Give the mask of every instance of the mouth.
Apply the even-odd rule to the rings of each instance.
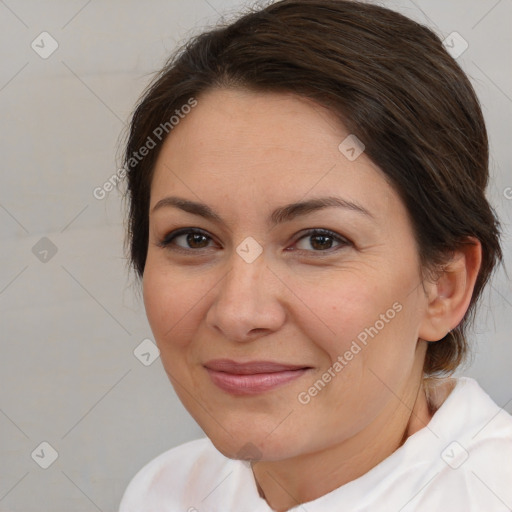
[[[312,369],[309,366],[284,364],[270,361],[256,361],[241,363],[226,359],[211,360],[203,365],[208,372],[212,382],[224,391],[234,395],[254,395],[269,391],[299,378]]]

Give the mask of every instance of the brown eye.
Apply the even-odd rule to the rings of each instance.
[[[313,252],[325,252],[332,249],[335,249],[339,246],[345,246],[350,245],[350,242],[342,237],[328,230],[321,230],[317,229],[315,230],[311,230],[299,239],[296,244],[298,249]]]
[[[208,243],[207,238],[205,235],[196,233],[189,233],[191,234],[184,235],[186,242],[191,248],[204,248]]]
[[[161,247],[170,248],[177,248],[185,250],[203,249],[208,247],[209,242],[212,241],[211,237],[197,229],[181,229],[167,235],[159,244]]]

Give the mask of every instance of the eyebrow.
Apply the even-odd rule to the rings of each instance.
[[[268,221],[269,225],[275,226],[275,225],[293,220],[297,217],[306,215],[325,208],[334,207],[347,209],[361,214],[368,217],[374,218],[372,214],[364,207],[354,202],[335,196],[329,196],[291,203],[277,208],[270,215]],[[169,196],[159,200],[151,210],[152,213],[164,207],[174,207],[220,224],[226,224],[222,217],[207,205],[202,203],[189,200],[173,196]]]

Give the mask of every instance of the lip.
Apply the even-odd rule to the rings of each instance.
[[[300,365],[292,365],[269,361],[238,362],[226,359],[209,360],[204,366],[208,372],[213,383],[223,390],[234,395],[253,395],[272,390],[296,379],[305,374],[311,367]]]

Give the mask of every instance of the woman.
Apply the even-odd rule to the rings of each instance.
[[[167,374],[182,402],[208,437],[172,449],[147,464],[132,480],[122,500],[120,512],[165,511],[421,511],[500,511],[512,508],[512,421],[471,378],[450,378],[467,353],[466,330],[484,286],[501,257],[498,220],[485,197],[488,174],[488,142],[480,106],[469,81],[434,33],[397,13],[378,6],[344,0],[283,0],[193,39],[166,66],[146,92],[133,117],[125,158],[128,179],[130,259],[142,282],[145,307]]]

